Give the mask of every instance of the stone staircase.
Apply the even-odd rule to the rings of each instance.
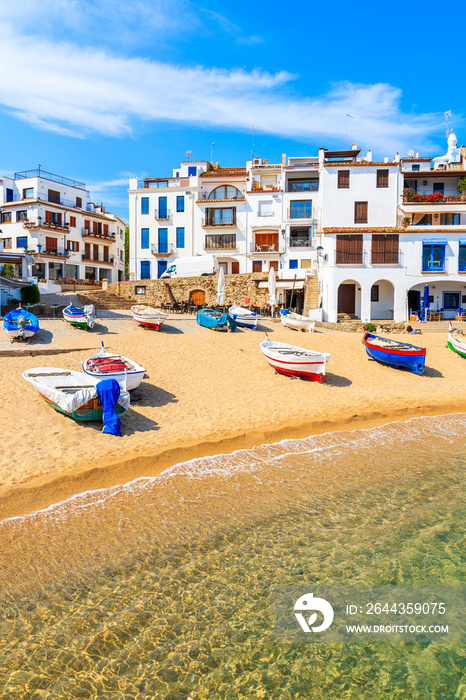
[[[99,309],[117,310],[125,309],[129,310],[133,306],[135,302],[112,294],[106,291],[98,290],[87,290],[83,291],[75,291],[81,304],[93,304],[96,310]]]
[[[307,316],[310,309],[314,309],[319,307],[320,300],[319,295],[319,290],[318,277],[315,273],[314,275],[308,275],[306,279],[305,286],[305,291],[304,306],[303,315]]]

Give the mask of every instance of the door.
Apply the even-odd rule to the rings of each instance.
[[[163,260],[158,260],[157,263],[157,277],[160,278],[162,274],[166,271],[167,267],[167,261]]]
[[[340,284],[338,291],[338,307],[337,312],[346,314],[351,315],[355,314],[355,284]]]
[[[95,260],[99,260],[99,246],[97,245],[93,245],[93,259]]]
[[[167,217],[167,197],[159,197],[158,201],[159,205],[159,218],[162,219],[166,219]]]
[[[86,260],[90,260],[91,258],[91,254],[90,243],[85,242],[85,249],[84,256]]]
[[[456,311],[461,307],[461,299],[460,292],[443,292],[443,319],[455,319],[456,315]]]
[[[253,261],[253,272],[262,272],[262,261]]]
[[[278,261],[270,261],[269,264],[269,268],[271,268],[275,270],[276,271],[278,271]]]
[[[232,274],[239,274],[239,262],[235,261],[233,262],[232,263]]]
[[[163,228],[158,230],[158,253],[168,253],[168,228]]]
[[[141,261],[141,275],[140,279],[149,279],[151,278],[150,269],[150,261]]]
[[[421,307],[421,292],[416,290],[410,290],[408,293],[408,306],[409,310],[415,312],[420,311]]]
[[[205,306],[205,292],[202,290],[196,290],[192,292],[191,291],[190,297],[192,301],[193,304],[197,306]]]

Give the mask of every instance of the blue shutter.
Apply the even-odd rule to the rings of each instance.
[[[141,261],[141,275],[140,279],[149,279],[151,278],[150,269],[151,264],[150,261]]]
[[[289,260],[289,269],[298,269],[298,260],[294,259],[295,260]]]
[[[167,261],[163,260],[158,260],[157,263],[157,275],[159,279],[166,270],[167,268]]]
[[[159,218],[163,219],[167,218],[167,197],[163,196],[165,197],[160,197],[158,198]]]
[[[141,249],[148,249],[149,247],[149,228],[142,228],[141,231]]]
[[[178,227],[176,230],[176,247],[179,248],[184,248],[185,246],[185,228],[183,227]]]
[[[197,174],[197,166],[188,166],[188,176],[196,176]]]
[[[183,212],[185,211],[184,200],[184,196],[182,195],[176,197],[176,211],[179,212]]]
[[[168,253],[168,228],[162,228],[158,230],[158,253]]]
[[[149,197],[142,197],[141,200],[141,214],[144,215],[149,214]]]
[[[7,188],[6,189],[6,202],[13,202],[13,189]]]

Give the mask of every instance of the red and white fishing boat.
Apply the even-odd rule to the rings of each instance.
[[[100,352],[86,359],[82,364],[83,371],[88,375],[96,379],[101,379],[114,378],[120,383],[126,382],[126,387],[128,391],[132,391],[138,387],[144,377],[146,370],[139,364],[123,356],[113,353],[109,353],[105,351],[103,341]]]
[[[167,320],[168,316],[169,315],[157,308],[155,308],[145,305],[136,305],[131,307],[133,318],[137,323],[144,327],[152,328],[155,330],[159,330],[162,324]]]
[[[325,378],[326,368],[326,364],[331,355],[327,353],[322,353],[270,340],[269,336],[265,334],[266,338],[260,345],[261,350],[270,366],[274,368],[276,372],[290,376],[302,376],[314,381],[323,382]]]

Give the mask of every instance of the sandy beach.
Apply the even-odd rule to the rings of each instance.
[[[464,385],[466,378],[466,361],[446,348],[446,333],[430,332],[428,325],[421,336],[396,335],[401,340],[427,347],[425,374],[421,376],[383,366],[368,359],[359,333],[349,333],[320,328],[314,333],[299,333],[285,328],[278,322],[266,320],[257,332],[216,333],[199,327],[193,317],[172,317],[160,333],[138,327],[126,312],[112,312],[108,318],[99,318],[93,332],[70,328],[62,319],[43,320],[41,326],[44,341],[25,347],[3,340],[0,344],[1,368],[2,444],[0,490],[0,519],[41,509],[80,492],[126,482],[138,476],[152,476],[170,465],[196,457],[227,452],[287,437],[302,437],[334,430],[370,427],[394,420],[408,420],[413,417],[465,411]],[[33,367],[50,366],[81,370],[81,361],[98,350],[102,339],[107,349],[132,358],[145,367],[149,376],[132,397],[130,409],[122,419],[122,438],[102,434],[100,423],[79,424],[53,411],[22,378],[22,372]],[[273,339],[332,354],[324,384],[276,375],[263,358],[259,348],[265,329]]]

